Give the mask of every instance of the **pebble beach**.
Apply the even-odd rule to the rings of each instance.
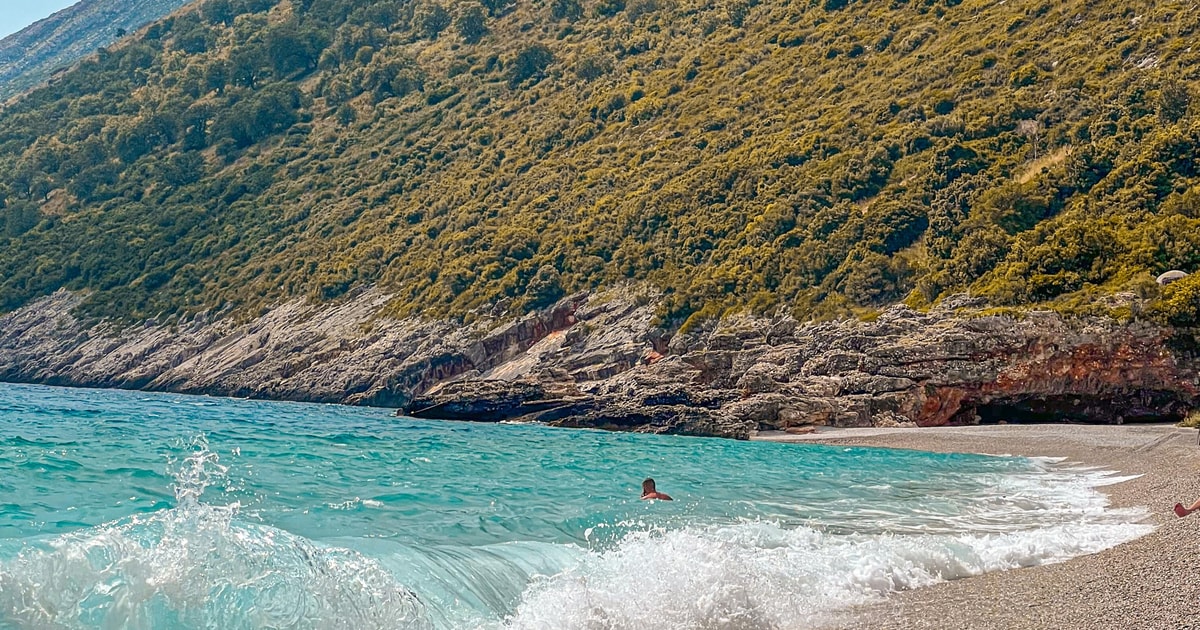
[[[754,439],[900,448],[945,452],[964,452],[1064,458],[1069,462],[1111,470],[1136,478],[1102,488],[1114,507],[1144,506],[1148,511],[1147,521],[1156,527],[1151,534],[1100,552],[1055,564],[986,574],[896,594],[883,602],[850,610],[834,627],[850,629],[967,628],[974,630],[1069,629],[1200,628],[1200,513],[1180,520],[1171,510],[1175,502],[1189,503],[1200,496],[1200,451],[1196,430],[1167,425],[1001,425],[997,426],[888,429],[832,429],[806,435],[763,433]]]

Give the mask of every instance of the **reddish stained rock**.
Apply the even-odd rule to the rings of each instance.
[[[913,419],[919,426],[939,426],[947,424],[961,410],[963,401],[967,396],[967,391],[960,387],[940,387],[933,389],[932,395],[926,395],[919,411]]]
[[[1023,360],[1020,355],[999,357],[1004,363],[994,379],[960,383],[937,388],[927,396],[914,420],[922,426],[935,426],[953,422],[968,423],[978,421],[974,414],[979,409],[1005,410],[1017,416],[1026,415],[1032,419],[1053,420],[1056,414],[1063,419],[1116,423],[1132,420],[1166,419],[1182,416],[1196,399],[1197,391],[1195,361],[1179,357],[1168,351],[1166,336],[1132,339],[1119,332],[1106,343],[1091,343],[1075,347],[1060,348],[1058,343],[1041,343],[1030,346]]]

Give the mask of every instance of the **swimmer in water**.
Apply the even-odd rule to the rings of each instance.
[[[669,495],[657,491],[655,487],[655,481],[651,478],[647,478],[642,483],[642,491],[641,500],[664,500],[669,501],[673,500]]]

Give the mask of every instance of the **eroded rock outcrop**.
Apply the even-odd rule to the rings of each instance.
[[[1177,419],[1197,404],[1200,382],[1196,334],[1138,322],[1124,323],[1102,318],[1067,319],[1050,312],[1031,312],[1019,317],[986,314],[981,303],[966,297],[951,298],[928,314],[895,305],[873,321],[798,322],[789,317],[733,317],[700,331],[673,335],[654,326],[655,295],[626,291],[568,297],[545,311],[512,320],[481,320],[469,327],[446,321],[390,319],[379,314],[391,297],[373,290],[339,304],[318,308],[296,300],[243,324],[222,317],[200,317],[172,328],[151,323],[118,331],[101,324],[84,324],[71,313],[79,298],[63,291],[0,319],[0,380],[392,406],[417,417],[485,421],[537,421],[554,425],[745,438],[756,430],[815,426],[932,425],[1008,421],[1059,421],[1118,422]]]
[[[505,419],[603,426],[605,415],[626,419],[634,409],[644,416],[679,414],[678,408],[694,409],[701,418],[689,418],[684,431],[708,434],[703,427],[719,427],[718,434],[741,436],[758,429],[786,429],[811,425],[870,426],[934,425],[1034,421],[1119,422],[1180,419],[1195,404],[1200,385],[1195,352],[1187,349],[1186,334],[1139,322],[1124,323],[1098,318],[1069,321],[1051,312],[1032,312],[1018,318],[983,314],[980,303],[958,298],[927,314],[897,305],[872,322],[848,321],[802,324],[786,318],[734,318],[704,332],[675,335],[662,358],[603,379],[557,379],[547,372],[524,376],[561,387],[568,382],[580,394],[548,410],[514,406]],[[486,379],[459,381],[451,392],[432,391],[429,400],[468,399],[506,385]],[[641,430],[676,430],[662,419],[645,422]],[[658,352],[644,341],[647,357]],[[571,356],[569,347],[558,348],[562,356]],[[648,327],[639,336],[644,339],[653,334]]]

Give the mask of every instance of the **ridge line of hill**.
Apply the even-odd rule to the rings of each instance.
[[[49,80],[56,73],[64,72],[77,61],[183,6],[189,0],[82,0],[0,39],[0,103]]]

